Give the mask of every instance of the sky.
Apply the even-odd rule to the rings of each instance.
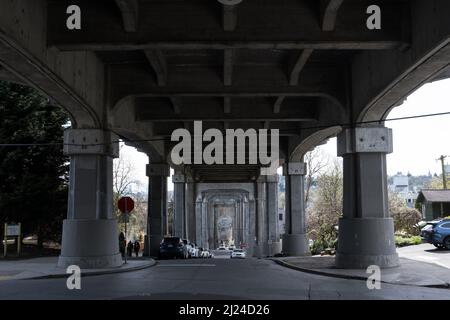
[[[394,153],[387,155],[387,168],[389,176],[400,172],[404,174],[410,173],[414,175],[425,175],[430,172],[440,174],[441,170],[440,162],[436,160],[442,155],[449,155],[450,163],[450,115],[432,117],[397,121],[387,121],[386,126],[393,129]],[[424,85],[408,97],[402,105],[394,109],[389,115],[388,119],[436,113],[450,112],[450,79],[448,79]],[[148,162],[148,157],[129,146],[123,146],[120,154],[125,154],[133,164],[135,178],[145,187],[148,180],[145,174],[145,167]],[[320,148],[331,157],[336,157],[336,139],[334,138]],[[173,191],[173,186],[169,177],[168,189]]]
[[[410,173],[413,175],[425,175],[429,172],[433,173],[441,174],[442,172],[440,161],[435,160],[442,156],[450,155],[450,115],[395,121],[387,121],[385,125],[393,130],[394,152],[387,156],[387,167],[388,175],[394,175],[399,172],[405,174]],[[388,119],[435,113],[450,112],[450,79],[448,79],[424,85],[419,89],[408,97],[402,105],[393,109],[389,115]],[[323,149],[325,153],[336,156],[336,138],[329,141],[326,145],[319,147]],[[450,156],[448,160],[450,163]]]

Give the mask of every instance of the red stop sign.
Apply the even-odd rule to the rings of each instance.
[[[118,206],[119,210],[123,213],[130,213],[134,208],[134,202],[132,198],[128,197],[123,197],[118,200]]]

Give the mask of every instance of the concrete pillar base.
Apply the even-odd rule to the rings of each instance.
[[[143,256],[145,257],[149,257],[150,255],[150,244],[148,235],[145,235],[144,238],[144,245]]]
[[[307,239],[306,234],[284,234],[282,243],[283,245],[282,252],[289,256],[306,256],[311,254],[310,252],[309,245]]]
[[[274,257],[276,254],[280,254],[282,251],[282,245],[281,241],[275,241],[271,243],[273,244],[268,244],[267,247],[268,256]]]
[[[399,260],[396,251],[394,232],[394,224],[392,218],[341,218],[339,222],[339,233],[338,248],[336,258],[336,265],[338,268],[353,269],[365,269],[371,265],[376,265],[382,268],[387,268],[399,266]]]
[[[158,257],[159,254],[160,244],[163,238],[163,236],[157,235],[150,235],[150,256],[153,257]]]
[[[117,223],[115,219],[106,219],[102,220],[64,220],[63,225],[62,249],[58,263],[58,267],[66,267],[70,265],[76,265],[83,269],[95,269],[117,267],[123,265],[122,257],[119,251],[119,247]]]

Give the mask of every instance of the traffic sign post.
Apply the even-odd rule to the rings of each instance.
[[[21,252],[21,223],[17,224],[12,224],[10,225],[6,223],[4,225],[4,257],[6,257],[7,253],[8,237],[17,237],[17,255],[20,256]]]
[[[127,224],[129,220],[129,216],[130,212],[134,209],[134,201],[132,198],[128,197],[123,197],[118,200],[118,207],[121,212],[124,219],[123,219],[125,223],[125,265],[127,262],[127,249],[128,245],[127,240]]]

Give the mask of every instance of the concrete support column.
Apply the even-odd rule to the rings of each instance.
[[[203,247],[205,243],[203,239],[202,233],[203,229],[202,208],[202,197],[198,196],[196,200],[195,207],[195,219],[196,223],[195,234],[196,232],[195,240],[198,246]]]
[[[64,132],[64,153],[70,156],[70,177],[68,207],[67,219],[63,223],[62,248],[58,263],[58,267],[66,267],[70,265],[77,265],[81,268],[107,268],[120,266],[123,262],[119,249],[117,221],[113,216],[112,184],[112,166],[113,158],[118,156],[118,144],[110,141],[118,141],[117,137],[110,132],[99,129],[69,129]]]
[[[186,238],[185,200],[185,175],[179,172],[175,172],[172,179],[174,186],[174,215],[173,228],[174,232],[173,236],[181,237],[182,238]]]
[[[268,246],[268,256],[273,256],[281,252],[281,245],[279,232],[278,227],[278,175],[271,175],[266,177],[266,183],[267,215],[267,224],[268,240],[267,244]]]
[[[167,186],[166,182],[167,178],[170,174],[170,169],[167,163],[152,163],[147,165],[147,175],[149,178],[148,211],[147,229],[148,235],[145,245],[144,255],[148,256],[149,255],[155,257],[159,255],[159,246],[162,239],[166,233],[165,221],[164,217],[166,214],[166,206]]]
[[[162,210],[163,216],[162,214],[162,219],[163,231],[162,229],[163,236],[165,236],[169,234],[168,225],[168,212],[167,208],[168,204],[168,194],[167,187],[168,189],[167,182],[167,177],[163,179],[162,180],[162,197],[163,201],[162,204]],[[170,174],[170,165],[169,167],[169,176]]]
[[[267,246],[266,245],[268,240],[267,235],[268,235],[267,231],[266,198],[266,190],[265,186],[266,178],[265,176],[260,176],[257,180],[255,184],[256,194],[256,222],[257,226],[256,231],[256,242],[255,255],[260,258],[266,256],[267,254],[266,250]]]
[[[248,256],[254,256],[255,254],[254,250],[256,245],[255,241],[256,235],[255,230],[256,232],[256,205],[254,197],[252,195],[249,200],[249,204],[248,221],[245,225],[247,229],[246,229],[243,231],[248,230],[249,230],[247,239],[244,239],[246,246],[246,252]]]
[[[283,252],[288,255],[293,256],[302,256],[310,254],[306,233],[304,193],[304,178],[307,169],[305,163],[299,162],[286,163],[283,169],[283,173],[286,178],[286,191],[285,195],[286,207],[286,221],[285,228],[286,232],[283,238]]]
[[[348,129],[342,132],[338,138],[338,155],[344,158],[344,201],[343,206],[344,214],[339,223],[339,229],[338,250],[336,258],[337,266],[343,268],[366,268],[370,265],[376,265],[380,267],[393,267],[398,265],[398,258],[395,245],[393,220],[389,217],[386,162],[386,154],[392,152],[392,130],[384,127],[369,127]]]
[[[198,244],[196,238],[196,227],[195,204],[195,183],[193,178],[189,176],[186,176],[186,180],[185,203],[186,225],[187,231],[186,229],[187,238],[192,241]]]

